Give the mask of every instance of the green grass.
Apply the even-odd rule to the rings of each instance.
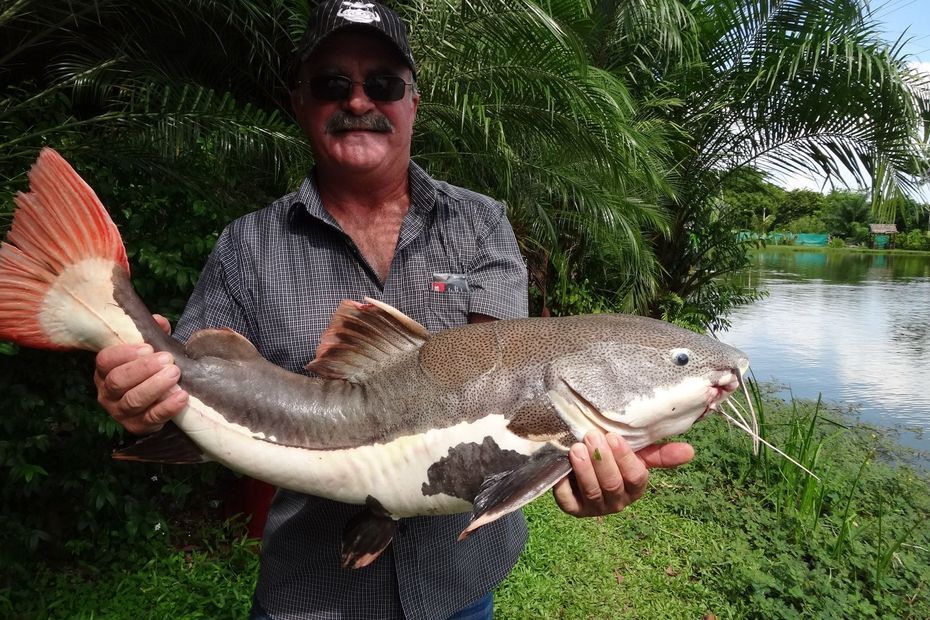
[[[68,566],[43,567],[29,581],[12,590],[0,591],[0,618],[132,619],[242,619],[247,617],[258,569],[257,541],[238,540],[212,549],[177,550],[165,545],[140,550],[127,545],[127,556],[104,563],[83,562]]]
[[[810,467],[816,462],[819,483],[771,453],[755,461],[748,456],[749,439],[711,419],[688,435],[698,450],[695,463],[672,472],[654,471],[649,495],[623,513],[600,520],[566,520],[551,500],[538,501],[525,510],[533,532],[526,553],[498,595],[502,618],[699,618],[710,612],[719,617],[790,618],[930,618],[930,501],[927,497],[927,481],[908,468],[873,456],[897,452],[889,440],[868,427],[838,432],[839,424],[815,402],[800,406],[788,404],[767,408],[768,438]]]
[[[654,471],[647,496],[622,513],[602,519],[576,519],[563,514],[548,496],[524,509],[532,532],[524,555],[497,593],[497,618],[699,618],[710,612],[721,618],[930,618],[930,506],[926,478],[902,464],[892,440],[872,428],[846,428],[838,414],[811,403],[800,406],[768,400],[763,411],[769,441],[809,457],[822,481],[814,485],[771,453],[752,459],[749,439],[715,418],[702,423],[687,436],[698,449],[695,462],[674,471]],[[166,544],[134,549],[128,542],[124,554],[102,561],[19,567],[24,578],[0,591],[0,618],[245,618],[257,572],[255,543],[227,542],[220,528],[198,546],[179,551]]]

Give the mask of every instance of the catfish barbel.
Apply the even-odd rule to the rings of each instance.
[[[569,447],[589,430],[618,433],[636,450],[685,431],[738,388],[749,363],[745,354],[716,340],[661,321],[638,316],[602,315],[506,320],[473,324],[431,335],[421,325],[394,308],[373,299],[341,302],[308,368],[315,376],[290,373],[266,361],[247,339],[228,329],[206,329],[193,334],[185,346],[163,333],[130,285],[128,259],[118,231],[94,192],[54,150],[44,149],[29,174],[30,192],[17,194],[13,225],[0,251],[0,338],[33,348],[97,350],[120,343],[146,343],[172,354],[181,371],[181,386],[190,393],[189,406],[161,431],[115,454],[116,458],[172,463],[217,461],[234,470],[287,489],[369,507],[347,527],[343,543],[343,564],[357,568],[371,563],[391,542],[398,517],[474,512],[461,537],[537,498],[570,472]]]

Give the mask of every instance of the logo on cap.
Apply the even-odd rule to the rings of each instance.
[[[362,2],[357,2],[343,1],[341,9],[337,12],[337,16],[352,22],[369,24],[373,22],[380,22],[381,18],[374,10],[374,4]]]

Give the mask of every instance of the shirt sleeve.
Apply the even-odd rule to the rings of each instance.
[[[239,298],[238,264],[231,235],[228,228],[221,235],[206,264],[173,334],[176,339],[185,343],[196,330],[208,328],[229,328],[251,339],[246,316]]]
[[[499,219],[491,224],[486,233],[478,239],[477,248],[472,264],[468,270],[469,300],[469,313],[485,314],[499,319],[522,318],[528,315],[528,285],[526,265],[520,253],[512,227],[502,211]]]

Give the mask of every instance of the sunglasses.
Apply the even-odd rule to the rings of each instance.
[[[298,87],[309,86],[310,92],[315,99],[326,101],[342,101],[349,98],[354,84],[362,84],[364,92],[369,99],[381,102],[398,101],[404,96],[406,87],[413,84],[404,81],[402,77],[387,75],[367,77],[363,82],[352,81],[349,77],[338,75],[323,75],[312,77],[308,80],[296,82]]]

